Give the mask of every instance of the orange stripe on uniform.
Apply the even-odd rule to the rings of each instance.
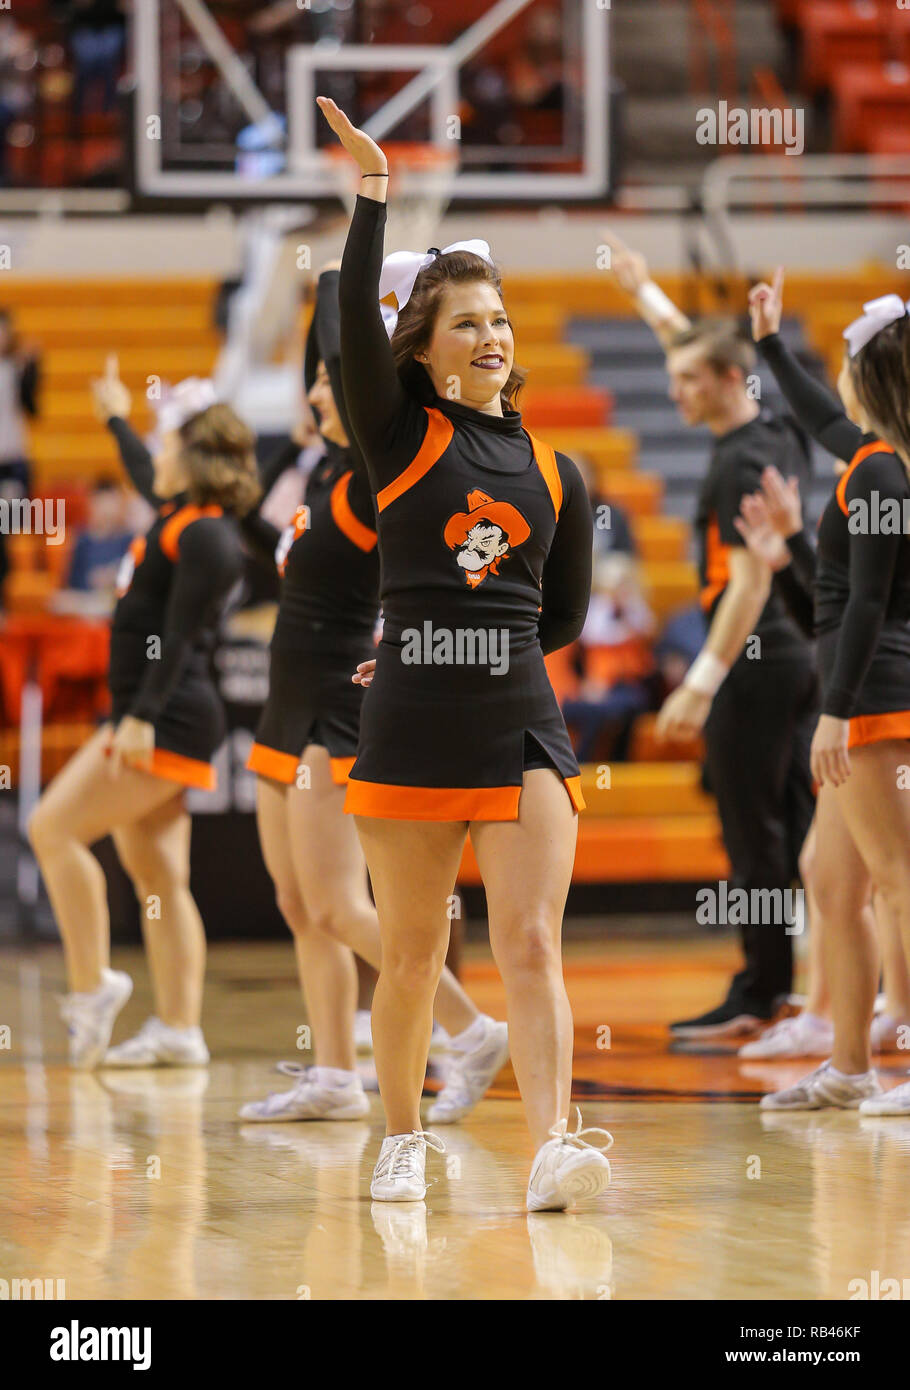
[[[537,465],[543,477],[551,497],[555,514],[558,519],[563,499],[563,492],[561,479],[559,473],[555,452],[551,446],[525,431],[531,443]]]
[[[159,544],[162,551],[173,563],[177,561],[179,539],[184,529],[194,521],[203,517],[223,516],[223,509],[219,506],[212,504],[203,507],[188,505],[177,510],[163,526],[159,536]]]
[[[332,516],[338,529],[356,546],[365,553],[369,553],[377,544],[377,533],[361,522],[352,511],[347,494],[352,472],[348,471],[338,480],[331,493],[330,504]]]
[[[344,785],[348,783],[350,772],[356,760],[355,757],[330,757],[330,769],[333,783],[337,785]]]
[[[185,786],[211,791],[217,788],[217,774],[213,765],[200,759],[191,758],[155,747],[150,763],[138,762],[129,764],[154,776],[179,783]]]
[[[709,611],[715,600],[723,591],[729,580],[729,564],[728,560],[730,548],[721,542],[719,527],[715,516],[709,522],[706,534],[706,582],[700,596],[700,603],[705,612]]]
[[[586,809],[586,802],[583,794],[581,776],[570,777],[563,779],[570,798],[576,811],[580,812]]]
[[[246,767],[256,773],[287,784],[295,783],[299,759],[294,756],[274,749],[254,741],[251,748]]]
[[[890,446],[879,441],[874,441],[861,447],[854,455],[847,468],[838,481],[836,488],[836,497],[838,505],[844,515],[849,515],[849,511],[845,496],[847,483],[858,466],[864,459],[875,453],[895,453],[894,449]]]
[[[903,740],[910,739],[910,710],[883,713],[877,715],[857,716],[849,719],[848,748],[858,747],[890,740]]]
[[[521,786],[462,788],[431,788],[375,783],[349,778],[344,808],[345,813],[377,818],[417,821],[510,821],[518,818]],[[577,812],[586,808],[581,788],[581,777],[563,778],[568,794]]]
[[[395,501],[420,480],[434,465],[446,450],[453,436],[454,428],[450,421],[436,408],[425,407],[428,418],[428,428],[417,454],[414,459],[400,475],[377,494],[377,505],[380,512],[391,503]]]

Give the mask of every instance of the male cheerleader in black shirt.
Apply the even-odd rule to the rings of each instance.
[[[735,885],[749,892],[749,903],[772,908],[772,921],[759,920],[765,913],[751,910],[741,929],[745,965],[733,978],[724,1002],[700,1016],[670,1024],[679,1038],[733,1038],[749,1034],[772,1016],[792,984],[792,945],[786,913],[773,910],[798,873],[798,858],[814,811],[808,753],[816,715],[816,680],[810,646],[790,618],[779,595],[773,592],[770,566],[747,549],[735,523],[743,496],[757,490],[763,469],[772,462],[783,475],[809,478],[807,439],[791,419],[776,417],[751,396],[747,379],[754,369],[755,351],[732,322],[720,320],[693,325],[650,279],[644,258],[607,233],[614,273],[666,350],[671,395],[687,425],[706,425],[714,436],[711,461],[700,491],[695,522],[702,605],[710,624],[705,644],[680,687],[667,698],[658,718],[658,731],[664,738],[693,736],[704,731],[708,776],[717,801]],[[781,894],[756,896],[752,890],[776,890]]]

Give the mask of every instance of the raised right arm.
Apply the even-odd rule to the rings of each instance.
[[[142,441],[125,419],[114,416],[107,420],[107,426],[117,442],[122,461],[133,485],[143,498],[156,509],[162,505],[162,499],[155,494],[153,485],[154,473],[151,454]]]
[[[343,111],[330,98],[320,97],[316,101],[332,129],[361,171],[361,183],[342,259],[339,283],[340,343],[344,402],[354,435],[365,458],[374,493],[390,483],[410,464],[420,447],[428,425],[427,413],[406,393],[400,381],[380,308],[379,287],[382,264],[389,165],[382,150],[368,135],[354,127]]]
[[[644,256],[631,248],[611,229],[604,229],[602,237],[610,252],[610,268],[618,285],[632,299],[639,314],[652,330],[667,353],[676,336],[690,327],[691,322],[650,277],[647,263]]]
[[[386,213],[385,205],[367,197],[358,196],[342,259],[339,286],[341,364],[344,399],[352,429],[365,458],[375,492],[379,491],[402,473],[418,452],[427,428],[427,413],[406,393],[400,381],[380,308],[379,287]]]

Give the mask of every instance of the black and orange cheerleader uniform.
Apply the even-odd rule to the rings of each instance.
[[[575,809],[583,809],[578,765],[544,663],[544,655],[573,641],[582,630],[590,594],[593,523],[588,497],[575,464],[523,430],[518,411],[493,416],[434,396],[428,382],[425,404],[407,392],[398,377],[378,298],[386,210],[384,204],[358,197],[346,245],[340,277],[342,372],[348,414],[368,467],[377,505],[384,626],[374,677],[364,702],[358,755],[350,776],[344,810],[369,817],[432,821],[515,820],[525,768],[552,766],[563,779]]]
[[[210,674],[210,660],[216,629],[229,595],[244,569],[239,521],[216,505],[196,506],[181,496],[164,503],[154,495],[151,457],[124,420],[109,420],[136,489],[159,513],[146,536],[135,538],[123,561],[118,579],[118,599],[112,621],[109,676],[113,723],[128,715],[155,725],[155,746],[151,765],[142,769],[187,786],[213,789],[217,780],[211,759],[225,735],[224,711]]]
[[[346,450],[326,440],[326,454],[307,478],[304,500],[291,526],[280,532],[257,514],[244,522],[244,533],[259,557],[276,564],[283,579],[278,615],[270,649],[269,692],[247,766],[261,775],[289,784],[296,782],[302,750],[311,742],[327,748],[334,783],[344,785],[356,755],[364,690],[350,679],[357,665],[374,655],[374,636],[379,610],[379,563],[373,502],[364,463],[355,445]],[[338,311],[338,271],[320,275],[314,315],[306,345],[305,386],[311,388],[320,358],[325,362],[339,414],[350,439],[341,383]]]
[[[812,435],[830,452],[848,464],[820,518],[814,588],[814,620],[823,693],[822,713],[849,721],[849,748],[886,740],[910,738],[910,539],[902,523],[910,503],[910,483],[904,463],[892,448],[850,422],[840,402],[799,366],[778,335],[770,335],[759,344],[792,409]],[[804,536],[790,543],[804,564],[808,548]]]

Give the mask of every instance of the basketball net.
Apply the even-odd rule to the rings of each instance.
[[[403,250],[425,251],[438,240],[440,221],[450,199],[458,162],[456,151],[426,142],[389,142],[383,145],[390,173],[387,199],[388,221],[385,242],[385,254]],[[351,216],[360,186],[360,170],[355,162],[341,146],[330,146],[325,151],[339,196]]]

